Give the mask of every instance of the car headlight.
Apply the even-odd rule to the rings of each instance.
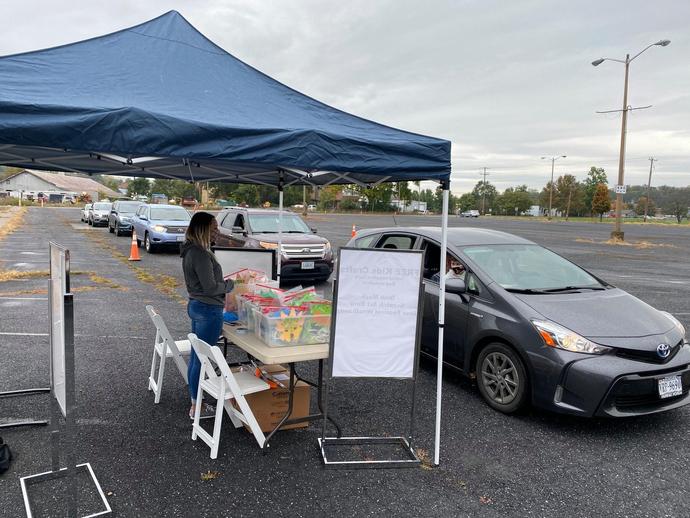
[[[156,225],[152,228],[157,232],[159,232],[163,233],[167,232],[167,227],[160,225]]]
[[[276,243],[267,242],[263,241],[259,241],[259,246],[263,248],[268,249],[274,250],[278,248],[278,244]]]
[[[680,332],[683,338],[685,339],[686,335],[686,331],[683,325],[671,314],[665,311],[659,311],[668,318],[675,326]]]
[[[570,330],[553,322],[534,320],[532,322],[546,345],[552,347],[574,352],[590,354],[602,354],[611,350],[609,347],[598,345]]]
[[[331,252],[331,245],[329,241],[326,241],[324,248],[324,249],[326,253]]]

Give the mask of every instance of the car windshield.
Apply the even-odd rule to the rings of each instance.
[[[112,205],[111,203],[96,203],[93,205],[93,209],[96,210],[110,210],[110,209]]]
[[[277,211],[276,213],[256,214],[249,214],[249,223],[254,233],[277,233],[279,229],[279,215]],[[303,220],[297,216],[283,213],[282,224],[282,231],[286,233],[310,233],[309,227],[305,224]]]
[[[589,274],[574,264],[551,251],[537,245],[501,245],[467,246],[462,249],[464,253],[496,282],[507,290],[533,292],[554,291],[578,288],[603,289],[602,284]]]
[[[118,209],[120,213],[128,214],[132,214],[136,212],[137,208],[142,204],[138,202],[122,202],[118,204]]]
[[[151,220],[181,221],[188,221],[191,219],[189,214],[186,209],[180,208],[151,208],[150,215],[151,213]]]

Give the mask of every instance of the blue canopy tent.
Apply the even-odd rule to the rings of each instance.
[[[39,51],[0,57],[0,165],[93,174],[104,174],[198,181],[217,181],[278,186],[282,203],[282,188],[288,185],[322,185],[352,183],[368,187],[389,181],[438,180],[444,192],[444,208],[441,271],[444,266],[451,142],[385,126],[335,109],[290,88],[247,65],[211,42],[174,10],[148,22],[101,37]],[[439,297],[439,358],[442,358],[444,296]],[[436,462],[439,445],[441,363],[439,359]]]

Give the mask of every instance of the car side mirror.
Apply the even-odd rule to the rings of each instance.
[[[245,230],[241,227],[237,226],[233,226],[231,232],[234,234],[241,234],[246,235]]]
[[[315,234],[317,233],[317,229],[315,228],[310,228],[311,231]]]
[[[147,217],[142,215],[141,217],[140,215],[140,219],[146,221],[148,221],[148,218]]]
[[[467,288],[464,279],[447,279],[445,285],[445,291],[448,293],[458,294],[459,295],[467,293]]]

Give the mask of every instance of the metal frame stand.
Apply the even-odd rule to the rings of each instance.
[[[422,267],[420,268],[419,293],[418,297],[416,339],[413,372],[412,377],[405,381],[410,381],[410,419],[408,436],[378,437],[365,436],[357,437],[342,437],[339,428],[337,437],[326,437],[326,422],[330,419],[328,415],[329,387],[326,382],[332,380],[335,334],[337,315],[338,289],[340,275],[334,280],[333,295],[333,305],[330,336],[329,375],[324,379],[325,397],[323,405],[323,424],[322,435],[318,441],[323,462],[325,468],[341,469],[355,469],[402,468],[415,467],[422,464],[413,447],[416,386],[416,381],[419,364],[422,315],[423,315],[424,289],[421,276]],[[327,452],[328,447],[335,447],[371,445],[383,445],[398,445],[407,459],[385,460],[329,460]],[[337,264],[341,265],[341,260],[339,255]],[[408,253],[406,250],[395,253]],[[424,261],[422,254],[422,265]]]
[[[37,388],[16,390],[10,391],[0,392],[0,398],[11,397],[25,395],[31,395],[50,392],[50,388],[46,387],[47,388]],[[25,426],[44,426],[48,425],[48,420],[26,420],[24,421],[19,421],[0,424],[0,429]]]
[[[75,373],[74,334],[74,315],[73,294],[69,293],[69,250],[50,242],[51,280],[49,286],[49,297],[51,358],[50,362],[51,396],[50,442],[51,446],[51,471],[29,476],[21,477],[20,481],[27,518],[33,517],[29,492],[29,487],[46,481],[67,477],[67,517],[77,518],[78,507],[77,472],[81,469],[87,469],[97,489],[106,509],[82,518],[89,518],[109,513],[111,509],[96,477],[89,463],[76,465]],[[56,389],[56,375],[60,372],[62,365],[55,365],[56,358],[64,357],[64,401],[60,402]],[[54,300],[56,290],[59,290],[63,313],[55,315]],[[67,467],[60,468],[60,453],[62,448],[65,452],[65,463]],[[59,264],[55,264],[54,256],[65,255]],[[62,278],[57,276],[56,268],[61,268]],[[60,424],[63,415],[65,422],[62,431]],[[55,336],[57,327],[57,333],[63,336]]]

